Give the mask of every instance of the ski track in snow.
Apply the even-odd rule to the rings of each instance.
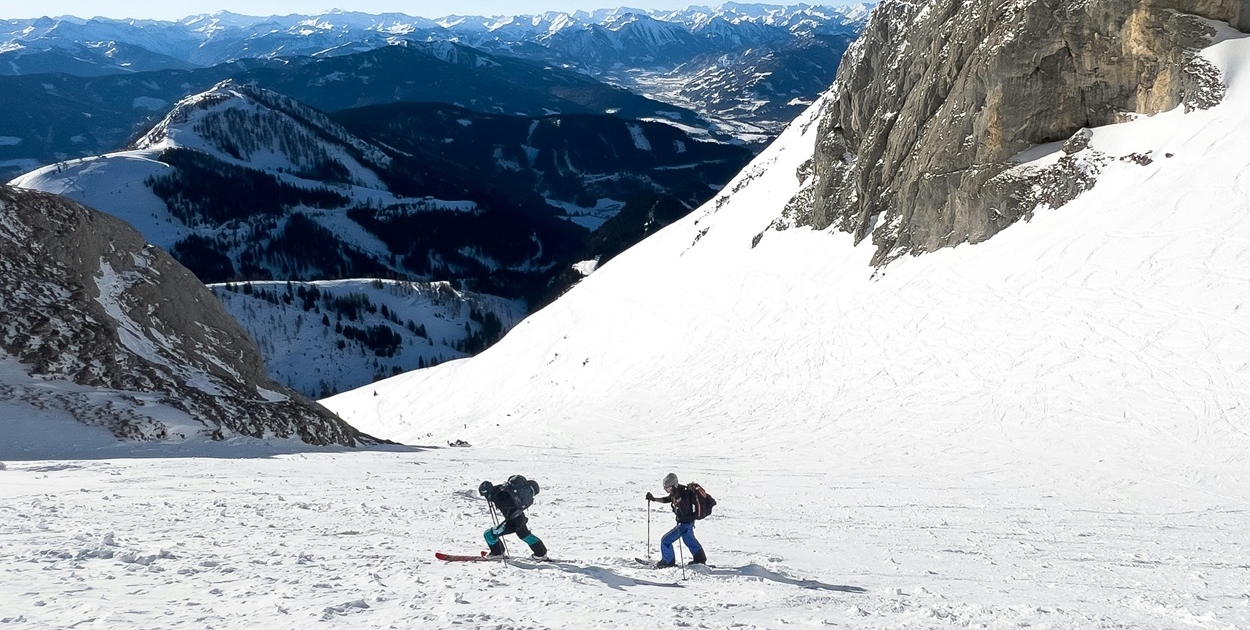
[[[516,448],[343,453],[297,453],[264,458],[152,458],[10,462],[0,473],[0,592],[5,593],[0,627],[325,628],[453,627],[480,628],[692,627],[713,628],[843,627],[864,628],[1238,628],[1250,623],[1250,571],[1244,539],[1250,520],[1245,509],[1162,509],[1154,504],[1070,502],[1049,493],[1044,484],[1021,489],[974,478],[956,486],[851,474],[760,461],[755,467],[698,462],[698,477],[720,500],[716,513],[695,528],[715,567],[657,570],[638,566],[632,558],[646,554],[647,514],[643,493],[656,490],[664,469],[646,452],[616,452],[587,467],[584,455],[546,449]],[[532,527],[562,562],[444,563],[433,559],[434,551],[475,552],[491,517],[474,491],[481,478],[500,480],[516,471],[541,481],[543,489],[530,513]],[[657,504],[651,515],[651,546],[672,523],[671,514]],[[526,551],[513,536],[508,538],[513,556]]]

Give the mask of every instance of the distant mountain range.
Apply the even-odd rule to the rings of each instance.
[[[587,67],[606,71],[616,66],[675,66],[702,55],[730,53],[803,37],[853,34],[863,25],[872,3],[833,7],[799,4],[787,6],[728,2],[718,7],[693,6],[682,10],[649,10],[622,8],[495,17],[455,16],[433,19],[405,15],[333,11],[322,14],[255,17],[223,12],[188,17],[175,22],[100,18],[49,17],[0,21],[0,74],[27,74],[56,71],[85,75],[211,66],[243,59],[346,55],[402,41],[455,41],[474,47],[511,51],[518,56],[536,55],[535,45]]]
[[[446,102],[485,112],[536,115],[547,113],[618,113],[626,117],[663,116],[685,125],[754,141],[767,140],[831,83],[842,52],[860,30],[869,10],[863,5],[832,8],[807,5],[783,6],[728,3],[718,8],[693,7],[679,11],[608,10],[509,17],[451,17],[433,20],[396,14],[372,15],[338,12],[314,16],[249,17],[225,13],[190,17],[176,22],[63,18],[0,21],[0,106],[8,113],[0,119],[0,173],[15,174],[52,161],[113,151],[179,100],[228,78],[260,84],[327,111],[394,101]]]
[[[181,98],[207,90],[224,79],[271,89],[324,111],[398,102],[434,102],[458,104],[476,111],[539,116],[560,113],[609,113],[628,118],[668,120],[694,131],[710,126],[694,112],[634,94],[573,71],[521,59],[497,56],[453,43],[417,43],[385,47],[342,57],[239,61],[196,70],[168,70],[81,78],[64,74],[0,77],[0,174],[15,175],[55,161],[114,151],[162,119]]]

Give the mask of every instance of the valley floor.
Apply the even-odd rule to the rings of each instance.
[[[1250,628],[1250,514],[1243,497],[1220,497],[1180,488],[1174,496],[1092,495],[983,474],[952,481],[899,466],[885,476],[772,457],[698,458],[673,472],[705,485],[721,503],[696,529],[714,567],[654,570],[633,561],[648,554],[647,491],[656,492],[673,459],[617,447],[612,449],[454,448],[359,452],[310,452],[211,458],[142,456],[113,459],[5,462],[0,477],[0,628],[783,628],[1152,628]],[[441,563],[433,552],[475,553],[492,518],[474,490],[483,479],[500,482],[517,472],[543,484],[529,522],[560,562]],[[651,556],[673,517],[658,504],[650,516]],[[524,549],[508,537],[515,556]]]

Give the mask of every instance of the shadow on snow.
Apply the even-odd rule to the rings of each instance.
[[[795,578],[754,563],[750,563],[741,567],[718,567],[710,566],[701,568],[691,567],[692,571],[701,574],[717,576],[740,576],[751,577],[799,587],[807,589],[825,590],[852,593],[867,593],[866,589],[856,586],[827,584],[816,580]]]
[[[218,442],[199,440],[174,443],[168,442],[118,442],[111,444],[86,446],[70,443],[57,445],[50,436],[49,443],[33,448],[8,448],[0,442],[0,462],[71,461],[84,461],[114,459],[157,459],[172,458],[239,459],[262,459],[286,455],[325,454],[347,454],[377,452],[417,453],[447,447],[413,446],[392,443],[351,448],[338,445],[314,446],[295,440],[258,440],[250,438],[233,438]],[[22,470],[11,466],[9,470]]]
[[[583,575],[596,580],[615,590],[621,590],[634,586],[652,586],[676,588],[681,588],[681,584],[673,583],[652,581],[621,575],[610,569],[602,566],[590,565],[583,566],[565,562],[548,562],[532,563],[509,561],[513,566],[524,569],[533,570],[556,570]]]
[[[815,580],[795,578],[759,565],[753,563],[738,567],[689,566],[690,571],[698,575],[744,577],[760,579],[807,589],[822,590],[850,593],[868,593],[866,589],[856,586],[829,584]],[[564,562],[531,563],[512,561],[514,567],[533,570],[557,570],[584,575],[602,582],[611,589],[620,590],[637,585],[671,587],[682,587],[679,583],[656,582],[622,575],[606,567],[595,565],[581,565]]]

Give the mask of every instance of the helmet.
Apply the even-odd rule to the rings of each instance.
[[[493,488],[493,484],[489,481],[484,481],[478,486],[478,491],[481,496],[488,496],[491,492]]]
[[[664,477],[662,485],[665,490],[668,490],[679,485],[678,478],[675,473],[669,473]]]

